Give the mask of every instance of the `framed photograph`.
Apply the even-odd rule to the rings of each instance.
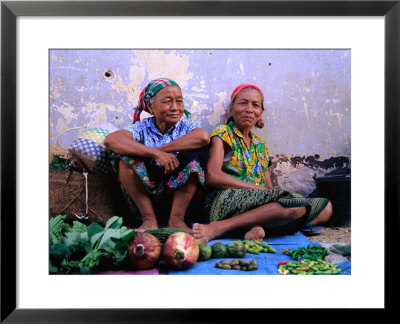
[[[390,298],[395,279],[389,264],[394,254],[392,239],[398,235],[399,124],[400,92],[400,1],[260,1],[96,1],[84,2],[45,1],[1,1],[1,235],[1,320],[10,323],[25,322],[84,323],[93,321],[112,322],[222,322],[233,319],[240,313],[262,315],[267,309],[340,308],[357,308],[392,309],[394,302]],[[352,271],[350,276],[266,276],[200,276],[141,276],[139,281],[137,276],[48,276],[48,201],[49,129],[56,128],[52,123],[49,108],[56,87],[51,87],[51,53],[58,69],[64,68],[57,49],[90,50],[108,49],[121,51],[131,49],[168,49],[232,51],[297,50],[301,52],[336,49],[340,56],[324,63],[332,65],[344,58],[351,59],[351,125],[352,199]],[[235,297],[247,295],[256,301],[252,302]],[[112,71],[105,71],[104,78],[113,78]],[[290,290],[302,296],[301,300],[291,295]],[[368,280],[369,292],[363,291]],[[340,115],[333,115],[341,123]]]

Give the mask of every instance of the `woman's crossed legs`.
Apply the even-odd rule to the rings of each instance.
[[[265,237],[265,233],[264,229],[274,228],[288,224],[300,218],[306,214],[306,207],[302,207],[286,208],[276,202],[271,202],[233,217],[218,221],[212,222],[208,224],[203,224],[195,223],[193,227],[193,235],[199,243],[204,243],[221,236],[233,230],[242,229],[247,231],[244,237],[244,239],[261,241]],[[329,202],[325,209],[309,224],[314,225],[325,223],[330,217],[332,213],[332,204]]]
[[[148,229],[158,228],[158,222],[154,210],[150,194],[146,189],[141,179],[131,167],[125,161],[119,160],[119,179],[128,196],[134,201],[142,217],[142,225],[134,230],[138,232],[142,232]],[[197,174],[192,173],[186,183],[174,191],[171,212],[168,224],[169,227],[179,228],[184,230],[189,233],[192,233],[192,229],[187,226],[184,221],[184,217],[189,204],[196,192],[198,185]]]

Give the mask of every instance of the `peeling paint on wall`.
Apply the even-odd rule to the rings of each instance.
[[[314,177],[318,178],[323,177],[336,176],[349,177],[351,173],[351,158],[348,156],[337,156],[333,157],[316,155],[316,156],[281,155],[280,155],[271,155],[271,165],[270,169],[271,179],[274,187],[284,189],[295,192],[304,196],[312,196],[316,186]]]
[[[211,110],[208,116],[208,120],[211,125],[215,125],[215,126],[220,124],[223,123],[223,117],[226,111],[225,110],[224,102],[226,98],[226,92],[222,92],[220,93],[216,93],[217,99],[218,97],[218,101],[215,105],[213,110]]]

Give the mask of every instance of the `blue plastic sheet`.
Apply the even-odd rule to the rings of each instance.
[[[222,260],[232,260],[232,258],[212,259],[205,261],[198,261],[193,267],[182,270],[168,270],[168,275],[280,275],[277,270],[279,261],[293,261],[293,259],[289,256],[282,254],[282,251],[287,248],[292,249],[307,246],[310,244],[319,244],[309,240],[300,232],[296,232],[295,234],[289,235],[265,238],[264,241],[276,249],[277,253],[259,253],[258,255],[247,253],[241,260],[251,260],[255,258],[258,264],[258,269],[253,271],[229,270],[222,269],[214,267],[216,263]],[[347,275],[351,274],[351,261],[346,261],[337,265],[343,270],[337,275]],[[223,239],[213,240],[208,243],[211,247],[214,243],[220,242],[226,245],[238,239]]]

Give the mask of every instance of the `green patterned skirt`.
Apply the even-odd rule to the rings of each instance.
[[[205,212],[208,217],[209,222],[217,221],[236,216],[250,210],[272,202],[278,202],[284,207],[290,208],[295,207],[306,207],[307,211],[306,215],[298,220],[275,229],[278,232],[293,233],[299,230],[302,226],[316,218],[321,211],[327,206],[329,200],[325,198],[305,198],[300,195],[285,190],[267,189],[269,190],[259,189],[220,189],[208,192],[205,201]]]

